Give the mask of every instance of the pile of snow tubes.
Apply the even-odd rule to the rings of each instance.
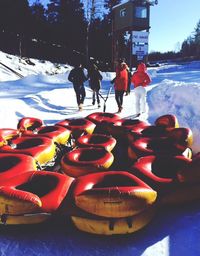
[[[33,117],[24,117],[17,122],[16,129],[8,128],[0,128],[0,224],[15,225],[34,224],[48,221],[52,218],[66,218],[72,223],[74,227],[84,232],[101,235],[120,235],[133,233],[143,228],[151,222],[160,207],[177,205],[189,203],[200,199],[200,154],[194,155],[192,150],[193,136],[190,128],[180,127],[177,118],[172,114],[166,114],[157,118],[153,124],[137,119],[120,118],[117,114],[97,112],[89,115],[84,118],[62,120],[52,125],[47,125],[40,119]]]

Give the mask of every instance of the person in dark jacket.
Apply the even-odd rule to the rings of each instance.
[[[87,79],[86,74],[85,76],[84,71],[82,67],[82,64],[78,63],[80,64],[76,64],[74,67],[70,72],[68,78],[69,81],[73,83],[73,85],[76,95],[78,107],[81,112],[83,105],[86,94],[85,91],[84,83]]]
[[[92,99],[92,104],[95,105],[95,101],[97,100],[98,107],[100,107],[100,104],[99,91],[101,87],[101,84],[102,76],[98,68],[94,63],[90,63],[88,70],[88,76],[90,88],[91,88],[93,92]]]

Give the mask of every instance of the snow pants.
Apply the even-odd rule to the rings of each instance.
[[[84,103],[85,95],[86,97],[85,88],[83,87],[79,87],[81,88],[74,88],[76,95],[76,96],[77,101],[78,107],[79,105]]]
[[[117,103],[119,109],[120,108],[121,108],[123,104],[123,96],[125,91],[123,91],[115,90],[115,99]]]
[[[140,114],[146,112],[146,99],[147,93],[145,87],[141,86],[139,86],[134,89],[135,97],[135,110],[136,114]]]
[[[97,103],[99,104],[100,103],[99,94],[99,90],[97,89],[95,90],[93,90],[93,95],[92,96],[94,105],[95,103],[95,99],[97,99]]]

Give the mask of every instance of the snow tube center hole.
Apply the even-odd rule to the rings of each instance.
[[[12,168],[17,165],[20,161],[21,160],[17,157],[13,156],[7,156],[9,157],[4,157],[0,159],[0,173],[1,173],[10,169],[11,168]]]
[[[128,187],[137,186],[138,184],[133,180],[128,177],[115,174],[114,176],[112,175],[106,175],[100,182],[93,186],[93,188],[98,188],[115,187]]]
[[[33,176],[31,180],[26,183],[23,184],[17,187],[17,189],[29,192],[35,194],[40,197],[41,197],[47,194],[54,188],[55,188],[58,182],[58,180],[54,178],[56,177],[42,176]],[[52,199],[53,201],[53,198]]]

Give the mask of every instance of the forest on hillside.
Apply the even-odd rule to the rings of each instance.
[[[35,0],[31,5],[28,0],[0,0],[0,50],[16,55],[50,60],[56,62],[67,62],[73,64],[74,59],[81,58],[84,60],[89,56],[99,61],[106,69],[111,67],[112,57],[112,7],[120,3],[120,0],[97,0],[85,1],[85,5],[81,0],[50,0],[46,6],[43,6],[40,0]],[[192,34],[182,43],[180,52],[169,52],[165,53],[155,52],[149,54],[149,61],[156,61],[177,58],[200,58],[200,19]],[[126,47],[127,41],[125,37],[120,40],[121,47]]]

